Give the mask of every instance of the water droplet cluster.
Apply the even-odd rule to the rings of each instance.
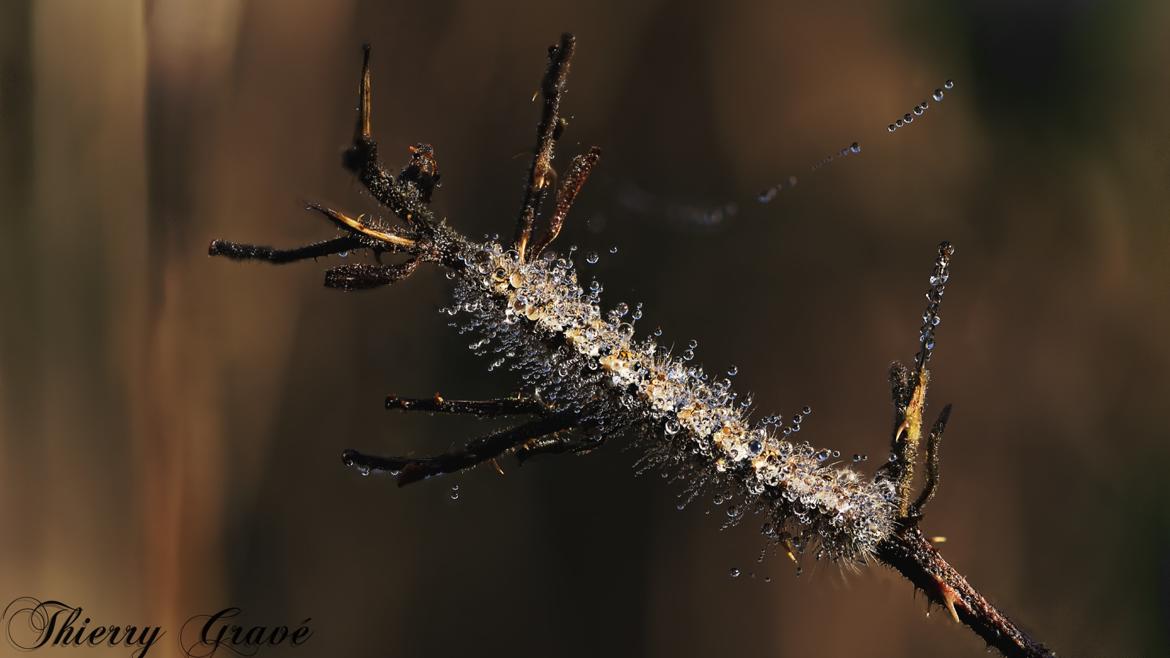
[[[811,171],[815,171],[832,163],[838,159],[846,157],[850,155],[855,155],[861,153],[861,145],[856,141],[848,146],[841,148],[838,152],[828,155],[813,166]]]
[[[938,248],[938,255],[935,261],[929,280],[929,288],[926,294],[927,306],[923,316],[923,323],[920,329],[919,340],[921,347],[916,356],[916,365],[919,370],[930,360],[935,346],[935,331],[942,321],[938,312],[949,276],[949,270],[950,260],[954,252],[953,246],[948,242],[943,241]]]
[[[780,182],[764,190],[758,195],[757,200],[761,203],[768,203],[774,199],[780,191],[793,188],[797,185],[798,180],[796,176],[789,176],[786,181]]]
[[[888,480],[869,478],[837,462],[841,453],[790,440],[811,410],[806,407],[786,424],[778,415],[753,424],[749,417],[750,399],[741,399],[732,388],[733,367],[725,376],[707,372],[693,362],[697,341],[690,341],[678,356],[651,338],[635,338],[635,322],[642,316],[640,304],[633,313],[625,302],[604,313],[601,304],[602,285],[595,280],[582,287],[572,260],[551,254],[539,260],[524,263],[496,242],[489,240],[465,252],[452,303],[444,312],[462,318],[459,331],[477,335],[470,349],[492,360],[490,370],[507,365],[519,374],[524,386],[557,411],[571,411],[581,420],[577,428],[599,441],[625,435],[640,437],[646,451],[637,466],[640,472],[659,467],[665,476],[685,484],[683,507],[704,489],[714,489],[717,504],[727,503],[727,523],[735,523],[751,511],[768,516],[765,536],[774,541],[815,548],[817,557],[864,558],[892,530],[895,489]]]
[[[930,101],[924,100],[915,105],[911,112],[905,114],[887,126],[887,132],[892,133],[914,122],[914,120],[923,116],[930,107]],[[931,95],[931,100],[936,103],[943,102],[946,92],[954,88],[954,81],[948,79],[941,88],[936,88]]]

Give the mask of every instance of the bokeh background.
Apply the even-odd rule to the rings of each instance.
[[[375,131],[392,166],[416,140],[434,143],[445,181],[433,205],[469,235],[512,231],[538,109],[529,100],[543,70],[546,46],[567,29],[580,39],[566,107],[573,116],[561,154],[600,144],[606,153],[559,242],[597,252],[609,301],[645,302],[644,331],[660,324],[671,342],[699,339],[699,360],[714,370],[739,365],[738,386],[768,412],[814,407],[802,439],[882,461],[891,421],[885,373],[890,360],[912,358],[930,262],[941,238],[958,246],[934,363],[933,405],[956,404],[943,453],[945,478],[924,527],[949,539],[944,554],[999,605],[1066,656],[1154,656],[1170,652],[1170,489],[1167,484],[1170,336],[1170,4],[1162,2],[696,2],[586,3],[5,0],[0,11],[0,572],[0,600],[32,595],[80,604],[101,623],[159,623],[168,629],[156,655],[177,656],[176,632],[186,618],[236,604],[250,623],[296,623],[311,616],[315,637],[303,648],[266,650],[269,656],[984,656],[984,645],[881,568],[850,574],[811,562],[799,579],[780,557],[758,564],[757,522],[719,532],[721,509],[706,501],[675,511],[676,487],[631,473],[635,454],[615,444],[584,458],[549,458],[400,489],[341,467],[341,449],[435,452],[488,429],[483,423],[385,413],[384,394],[486,397],[513,391],[511,375],[489,372],[439,314],[449,283],[433,270],[379,293],[343,294],[320,287],[325,262],[278,268],[208,259],[205,247],[214,236],[288,246],[333,235],[300,205],[311,198],[357,213],[375,208],[339,163],[352,128],[361,41],[373,42]],[[921,120],[891,136],[884,127],[951,77],[957,86]],[[856,139],[863,151],[810,174],[811,165]],[[792,174],[801,182],[765,206],[754,195]],[[702,210],[735,201],[738,213],[703,222]]]

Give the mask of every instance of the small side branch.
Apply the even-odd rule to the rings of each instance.
[[[339,289],[346,291],[367,290],[394,284],[410,276],[417,269],[420,262],[419,258],[413,258],[402,263],[392,265],[352,264],[336,266],[326,271],[324,287]]]
[[[586,453],[601,447],[605,441],[597,438],[575,438],[556,434],[531,440],[516,449],[515,456],[518,463],[522,464],[533,457],[545,454],[571,454]]]
[[[555,176],[552,165],[555,143],[563,129],[563,122],[558,113],[575,47],[575,37],[565,32],[557,45],[549,47],[549,62],[541,87],[543,102],[542,115],[537,127],[537,141],[528,177],[524,198],[517,222],[517,229],[513,245],[523,261],[541,205]]]
[[[358,113],[356,121],[352,146],[343,154],[343,165],[356,174],[361,182],[380,203],[389,208],[410,227],[425,227],[433,224],[433,215],[427,207],[432,189],[437,183],[437,166],[431,171],[432,177],[421,181],[416,176],[412,181],[409,176],[395,178],[379,161],[377,144],[372,134],[372,89],[370,65],[370,45],[363,45],[363,62],[359,86]],[[419,155],[425,157],[424,166],[428,167],[433,164],[433,151],[428,147],[420,152],[417,146],[411,149],[412,158],[410,167],[419,165]]]
[[[939,451],[943,434],[950,417],[952,406],[948,404],[943,409],[933,425],[927,439],[925,464],[926,470],[926,480],[922,491],[909,511],[909,515],[914,518],[921,518],[925,507],[935,495],[938,489],[940,468]]]
[[[918,371],[924,370],[932,355],[935,344],[934,336],[936,328],[941,323],[941,318],[938,313],[945,290],[945,286],[949,278],[949,269],[950,261],[954,253],[954,249],[950,242],[944,241],[938,245],[938,253],[929,280],[930,287],[925,295],[928,303],[924,314],[919,339],[922,349],[917,353],[915,364]]]
[[[414,411],[437,413],[469,415],[492,418],[513,415],[527,415],[546,414],[549,410],[547,406],[535,399],[526,397],[506,398],[487,400],[448,400],[437,395],[430,399],[404,398],[394,395],[386,397],[385,408],[389,410]]]
[[[531,440],[570,428],[576,423],[576,417],[569,414],[558,414],[537,419],[513,428],[505,430],[468,442],[461,450],[430,457],[415,458],[368,455],[352,449],[344,451],[342,457],[345,464],[356,468],[363,473],[378,472],[387,472],[395,476],[400,487],[438,475],[462,471],[491,460]]]
[[[586,154],[576,156],[573,160],[569,170],[557,193],[554,213],[548,223],[548,227],[545,233],[532,245],[530,257],[535,259],[557,238],[560,233],[570,209],[600,158],[601,152],[599,147],[595,146]]]
[[[932,356],[935,345],[935,330],[942,320],[938,313],[949,276],[950,260],[954,253],[953,245],[943,240],[938,246],[937,256],[932,267],[926,296],[927,302],[919,335],[920,349],[915,357],[914,369],[910,370],[896,363],[891,370],[891,385],[898,423],[892,438],[891,449],[894,458],[886,471],[896,483],[900,518],[909,518],[918,505],[912,505],[912,492],[917,464],[930,375],[927,365]],[[937,442],[941,435],[941,427],[938,438],[933,438],[935,455],[934,466],[930,467],[933,473],[932,496],[938,482],[937,463]],[[945,426],[945,418],[939,418]]]
[[[208,256],[222,256],[234,260],[257,260],[275,264],[284,264],[336,254],[366,247],[362,241],[356,238],[346,236],[323,241],[300,247],[285,249],[278,249],[268,246],[237,243],[224,240],[213,240],[208,247]]]

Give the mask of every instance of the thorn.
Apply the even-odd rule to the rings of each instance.
[[[534,92],[531,98],[530,102],[535,102],[540,93],[540,89],[538,87]]]
[[[363,223],[364,213],[360,215],[356,219],[333,209],[325,207],[315,203],[309,203],[305,209],[319,212],[342,228],[402,248],[411,248],[417,245],[414,240],[392,233],[373,228]]]
[[[945,606],[950,613],[953,620],[957,623],[961,623],[956,609],[954,603],[960,599],[956,591],[944,582],[935,578],[939,588],[941,597]]]
[[[497,459],[493,457],[490,461],[493,465],[500,476],[504,476],[506,474],[502,468]]]
[[[929,538],[929,541],[934,544],[941,544],[946,543],[948,537],[944,536],[934,536]]]
[[[894,439],[894,442],[897,443],[908,428],[909,426],[909,419],[903,421],[901,425],[897,428]]]
[[[444,401],[444,399],[439,392],[436,392],[433,397],[433,400],[435,404],[442,404]]]
[[[800,566],[799,561],[795,553],[795,548],[788,537],[781,538],[781,544],[785,550],[786,555],[796,566],[799,572]]]

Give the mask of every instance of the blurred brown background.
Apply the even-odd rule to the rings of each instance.
[[[802,439],[882,459],[890,417],[885,371],[890,360],[911,358],[934,244],[945,237],[958,245],[934,367],[933,403],[955,402],[940,492],[925,527],[950,539],[943,552],[978,586],[1063,655],[1165,655],[1170,649],[1170,495],[1166,481],[1170,248],[1170,4],[1162,2],[899,2],[842,4],[731,2],[564,3],[5,0],[0,18],[0,290],[0,600],[31,595],[84,605],[99,623],[157,623],[168,629],[156,655],[176,656],[176,632],[186,618],[238,604],[250,623],[312,623],[316,635],[304,648],[266,650],[266,656],[984,656],[982,644],[880,568],[843,576],[835,566],[813,565],[798,579],[779,557],[757,565],[757,522],[723,532],[709,502],[675,512],[675,488],[630,473],[634,455],[613,445],[584,459],[550,459],[404,488],[342,468],[341,449],[440,451],[485,428],[459,419],[387,415],[383,394],[488,396],[512,391],[511,375],[489,372],[438,313],[448,282],[430,270],[389,291],[347,295],[320,287],[325,262],[277,268],[207,259],[213,236],[289,246],[333,235],[299,205],[308,198],[360,213],[373,207],[339,163],[351,130],[361,41],[373,42],[375,132],[394,167],[415,140],[434,143],[443,171],[436,209],[470,234],[511,231],[538,111],[529,101],[543,68],[545,48],[565,29],[580,39],[566,108],[574,115],[561,154],[601,144],[606,154],[560,241],[604,254],[596,270],[611,301],[646,302],[645,331],[661,323],[669,341],[700,340],[699,359],[713,370],[739,364],[738,386],[768,412],[814,407]],[[920,122],[889,136],[884,127],[950,77],[957,87]],[[668,206],[714,207],[736,199],[741,212],[710,227],[677,219]],[[766,206],[753,201],[757,191],[794,173],[802,182]],[[810,175],[812,163],[857,139],[864,151]],[[648,209],[630,209],[631,188],[652,195]]]

